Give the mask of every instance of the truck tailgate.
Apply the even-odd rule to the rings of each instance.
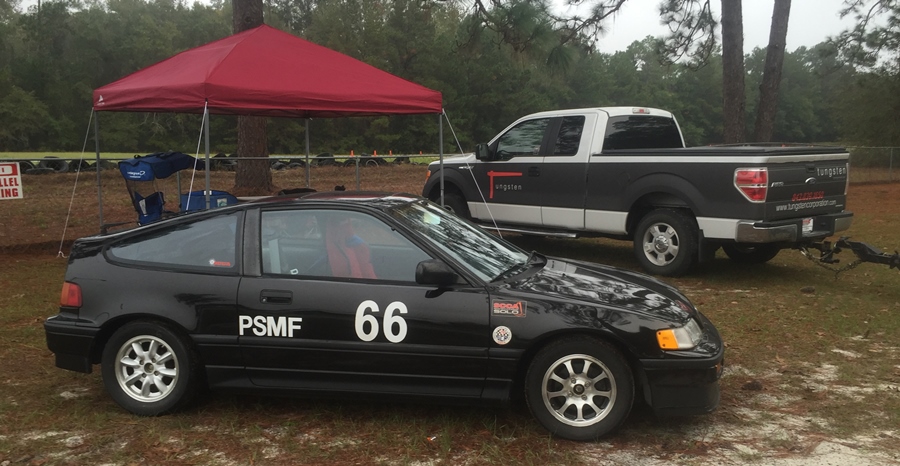
[[[768,166],[768,191],[765,216],[768,221],[840,212],[845,209],[849,164],[846,158],[834,160],[823,160],[803,162],[776,163]]]

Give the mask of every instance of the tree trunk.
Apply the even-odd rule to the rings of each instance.
[[[736,143],[745,142],[745,108],[746,104],[744,76],[742,14],[741,0],[722,0],[723,103],[724,143]]]
[[[276,190],[273,186],[267,147],[266,118],[262,117],[240,116],[238,120],[237,147],[237,153],[239,160],[236,167],[235,180],[235,185],[232,189],[232,193],[238,195],[270,195]],[[263,0],[233,0],[233,32],[237,33],[263,25]],[[247,160],[248,158],[260,160]]]
[[[770,142],[772,138],[777,105],[777,98],[781,77],[786,44],[786,37],[791,4],[791,0],[775,0],[769,40],[760,90],[759,101],[753,139],[757,142]]]

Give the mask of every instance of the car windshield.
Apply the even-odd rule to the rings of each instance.
[[[401,223],[413,230],[421,233],[423,238],[465,266],[484,281],[488,282],[504,276],[528,264],[529,255],[517,247],[502,240],[478,227],[462,221],[440,207],[425,201],[409,203],[389,210],[388,213]]]

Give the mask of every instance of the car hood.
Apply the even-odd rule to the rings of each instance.
[[[557,299],[569,302],[575,301],[667,321],[674,323],[684,323],[697,314],[697,310],[683,294],[672,286],[647,275],[599,264],[549,257],[543,267],[537,267],[506,282],[504,286],[512,292],[534,293],[545,299]]]

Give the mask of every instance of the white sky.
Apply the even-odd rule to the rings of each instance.
[[[810,47],[853,26],[853,18],[840,19],[838,14],[843,4],[842,0],[792,0],[786,47],[790,53],[800,46]],[[614,18],[606,24],[607,34],[598,40],[598,46],[601,51],[609,53],[619,50],[623,50],[634,41],[641,40],[647,36],[660,36],[668,34],[668,27],[659,24],[658,6],[661,0],[628,0]],[[755,47],[765,47],[768,42],[774,0],[743,0],[742,9],[744,28],[744,53],[748,53]],[[721,1],[712,0],[713,15],[719,20]]]
[[[810,47],[853,26],[852,18],[840,19],[838,13],[843,3],[843,0],[792,0],[786,48],[790,52],[801,46]],[[659,23],[658,5],[663,0],[628,0],[614,17],[606,23],[607,33],[597,43],[600,51],[609,53],[624,49],[634,41],[641,40],[647,36],[662,36],[668,33],[668,28]],[[755,47],[763,47],[767,46],[774,0],[742,0],[744,30],[744,53],[748,53]],[[715,18],[720,19],[720,0],[711,0]],[[28,6],[37,4],[37,0],[22,0],[21,6],[24,11]],[[565,0],[553,0],[558,4],[563,5]]]

